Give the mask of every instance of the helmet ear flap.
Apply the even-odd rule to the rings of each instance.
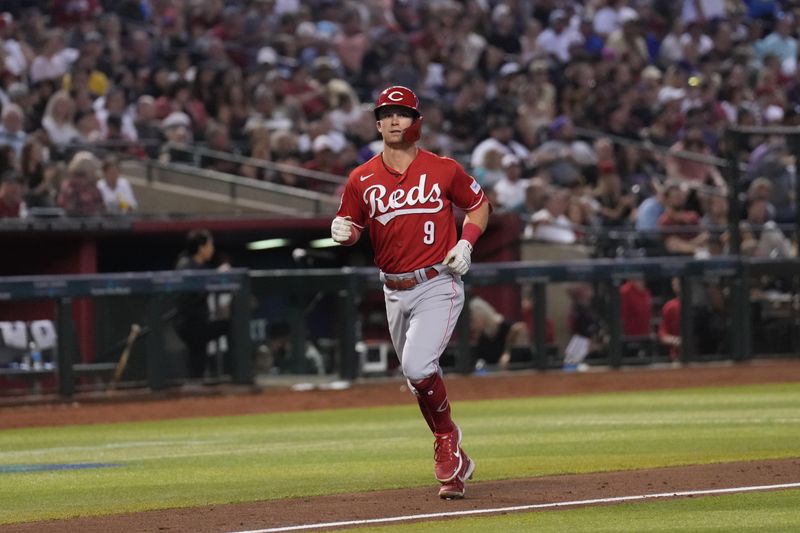
[[[403,133],[403,141],[408,143],[412,143],[418,141],[421,135],[421,130],[423,118],[420,114],[412,123]]]

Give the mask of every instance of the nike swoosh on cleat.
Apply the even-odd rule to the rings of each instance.
[[[360,176],[360,181],[364,181],[368,179],[374,175],[374,173],[371,173],[371,174]]]

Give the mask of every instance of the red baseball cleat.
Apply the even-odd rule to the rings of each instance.
[[[463,464],[456,477],[450,481],[442,483],[439,490],[439,494],[440,498],[448,500],[453,499],[460,499],[464,498],[465,490],[465,480],[472,479],[475,466],[475,462],[469,458],[462,448],[460,451]]]
[[[452,432],[441,434],[434,434],[435,438],[434,447],[435,473],[437,480],[444,483],[452,480],[456,478],[463,465],[461,449],[460,450],[461,436],[461,432],[457,425]]]

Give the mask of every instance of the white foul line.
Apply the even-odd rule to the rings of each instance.
[[[785,483],[787,484],[766,485],[674,492],[591,499],[496,508],[410,515],[369,519],[344,521],[310,524],[234,532],[229,533],[274,533],[314,529],[364,525],[417,520],[425,519],[512,512],[583,505],[624,502],[649,499],[745,492],[792,488],[800,488],[800,483]]]

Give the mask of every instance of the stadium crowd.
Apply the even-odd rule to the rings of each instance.
[[[182,160],[169,146],[197,146],[342,176],[380,150],[370,106],[379,90],[392,83],[412,87],[421,98],[424,121],[422,146],[465,163],[493,198],[496,207],[524,215],[527,236],[572,243],[597,228],[652,230],[688,226],[658,241],[663,252],[702,255],[726,251],[727,185],[714,162],[678,156],[684,153],[716,157],[728,153],[722,133],[730,125],[800,125],[800,71],[797,67],[797,3],[790,0],[586,0],[462,0],[248,0],[224,2],[220,0],[53,0],[1,3],[0,149],[0,216],[19,216],[36,207],[61,206],[71,215],[132,211],[137,203],[112,159],[96,158],[111,149],[117,156]],[[754,137],[739,157],[748,167],[742,178],[748,200],[740,217],[754,241],[744,250],[769,255],[795,253],[773,222],[792,222],[795,215],[793,157],[782,137]],[[336,195],[336,187],[301,175],[205,156],[204,167]],[[765,223],[771,236],[762,243]],[[103,168],[107,177],[95,186]]]

